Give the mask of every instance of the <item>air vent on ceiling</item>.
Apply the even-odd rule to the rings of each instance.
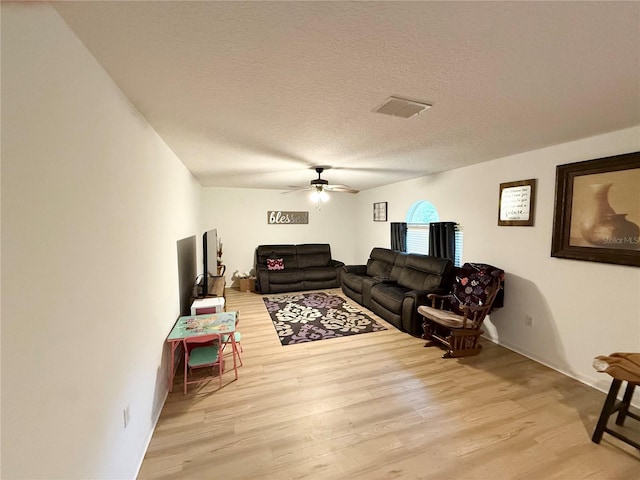
[[[424,102],[417,101],[395,96],[391,96],[378,107],[376,107],[373,111],[377,113],[385,114],[403,118],[409,118],[420,113],[424,110],[431,107],[431,105]]]

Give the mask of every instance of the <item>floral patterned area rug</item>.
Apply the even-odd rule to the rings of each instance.
[[[386,328],[340,297],[321,292],[307,293],[270,295],[263,298],[266,307],[270,315],[282,345],[288,345],[386,330]]]

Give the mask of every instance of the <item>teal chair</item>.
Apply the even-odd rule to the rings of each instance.
[[[190,384],[203,382],[215,377],[216,368],[218,375],[221,389],[222,385],[223,361],[219,341],[221,336],[216,334],[193,337],[183,338],[183,344],[185,356],[184,361],[184,394],[187,394],[187,385]],[[212,368],[212,374],[208,376],[190,380],[188,375],[191,370],[200,368]]]

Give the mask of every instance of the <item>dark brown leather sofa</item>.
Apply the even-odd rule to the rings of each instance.
[[[444,294],[448,292],[452,277],[453,265],[451,260],[424,255],[410,254],[383,248],[373,248],[366,265],[351,265],[342,267],[341,280],[341,287],[344,294],[375,313],[401,330],[416,336],[422,336],[422,318],[416,311],[419,305],[431,304],[426,295],[431,293]]]
[[[344,263],[331,258],[330,244],[301,244],[299,245],[261,245],[256,248],[254,266],[256,274],[258,291],[263,294],[339,287],[339,276],[340,270]],[[281,258],[284,268],[280,270],[268,270],[267,260],[280,260]]]

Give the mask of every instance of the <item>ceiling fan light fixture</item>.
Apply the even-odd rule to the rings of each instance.
[[[323,203],[327,202],[330,198],[328,194],[322,187],[323,186],[317,186],[311,191],[310,196],[311,200],[319,204],[319,203]]]

